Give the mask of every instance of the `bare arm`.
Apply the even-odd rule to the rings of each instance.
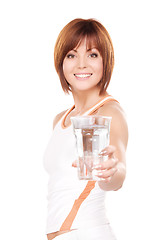
[[[103,107],[99,109],[98,114],[98,115],[107,116],[111,116],[112,118],[110,129],[110,145],[103,150],[102,155],[108,155],[108,160],[100,164],[96,169],[99,173],[98,177],[102,178],[102,180],[98,181],[100,188],[106,191],[115,190],[113,191],[120,189],[122,186],[125,179],[126,173],[126,151],[128,139],[128,129],[126,120],[125,115],[122,109],[118,103],[114,102],[108,102],[110,103],[104,105]],[[77,167],[77,164],[75,160],[72,164],[73,167]]]
[[[113,190],[117,190],[121,188],[125,179],[126,173],[126,151],[128,139],[128,129],[125,117],[125,115],[118,103],[111,103],[100,109],[99,114],[100,115],[107,116],[111,116],[112,120],[110,130],[110,146],[103,150],[107,150],[101,155],[108,155],[108,159],[107,161],[102,163],[97,169],[99,171],[99,175],[98,176],[102,178],[102,179],[103,180],[98,182],[100,188],[106,191]]]

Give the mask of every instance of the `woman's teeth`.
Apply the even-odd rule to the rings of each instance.
[[[81,78],[86,78],[91,76],[93,74],[74,74],[76,77]]]

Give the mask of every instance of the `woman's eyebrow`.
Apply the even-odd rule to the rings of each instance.
[[[87,49],[87,53],[88,52],[94,49],[99,50],[95,47],[90,47],[92,48]],[[78,52],[77,49],[73,49],[69,51],[73,51],[77,53]]]
[[[77,50],[76,49],[73,49],[69,51],[73,51],[77,53]]]

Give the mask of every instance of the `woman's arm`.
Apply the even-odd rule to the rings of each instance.
[[[128,139],[128,129],[124,112],[123,111],[119,104],[115,102],[109,102],[109,103],[102,107],[99,111],[99,115],[107,116],[111,116],[112,118],[110,129],[110,146],[109,146],[103,150],[106,150],[101,154],[104,155],[108,155],[108,160],[102,163],[96,168],[99,173],[98,177],[99,176],[103,180],[98,182],[100,188],[106,191],[113,190],[117,190],[121,188],[125,179],[126,173],[126,151]]]

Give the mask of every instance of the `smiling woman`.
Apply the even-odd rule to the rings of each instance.
[[[104,93],[107,88],[110,81],[114,65],[114,51],[112,41],[107,31],[101,23],[95,20],[91,19],[86,20],[80,19],[75,19],[66,25],[60,33],[56,42],[54,54],[55,67],[60,79],[63,90],[67,93],[72,90],[71,89],[70,85],[64,75],[62,65],[63,67],[63,62],[67,54],[67,58],[73,58],[77,55],[77,50],[81,44],[81,42],[86,45],[85,51],[89,51],[89,56],[92,58],[96,57],[100,55],[102,57],[103,67],[103,75],[101,81],[99,85],[101,88],[100,95]]]
[[[128,131],[124,113],[119,103],[106,91],[110,81],[114,64],[114,54],[112,42],[107,31],[101,23],[93,19],[75,19],[66,25],[60,33],[56,42],[54,53],[55,68],[59,76],[62,87],[64,92],[69,94],[71,91],[74,101],[74,105],[70,108],[56,115],[53,124],[54,130],[44,155],[44,164],[46,169],[49,174],[48,205],[47,234],[48,240],[57,239],[95,240],[100,239],[112,240],[116,239],[112,231],[109,221],[107,217],[104,203],[105,197],[105,191],[116,191],[122,187],[126,173],[125,155],[128,138]],[[106,161],[95,167],[100,181],[93,181],[79,180],[76,172],[75,139],[70,118],[77,115],[92,115],[90,114],[108,116],[114,118],[110,127],[110,145],[102,151],[102,155],[106,156]]]

